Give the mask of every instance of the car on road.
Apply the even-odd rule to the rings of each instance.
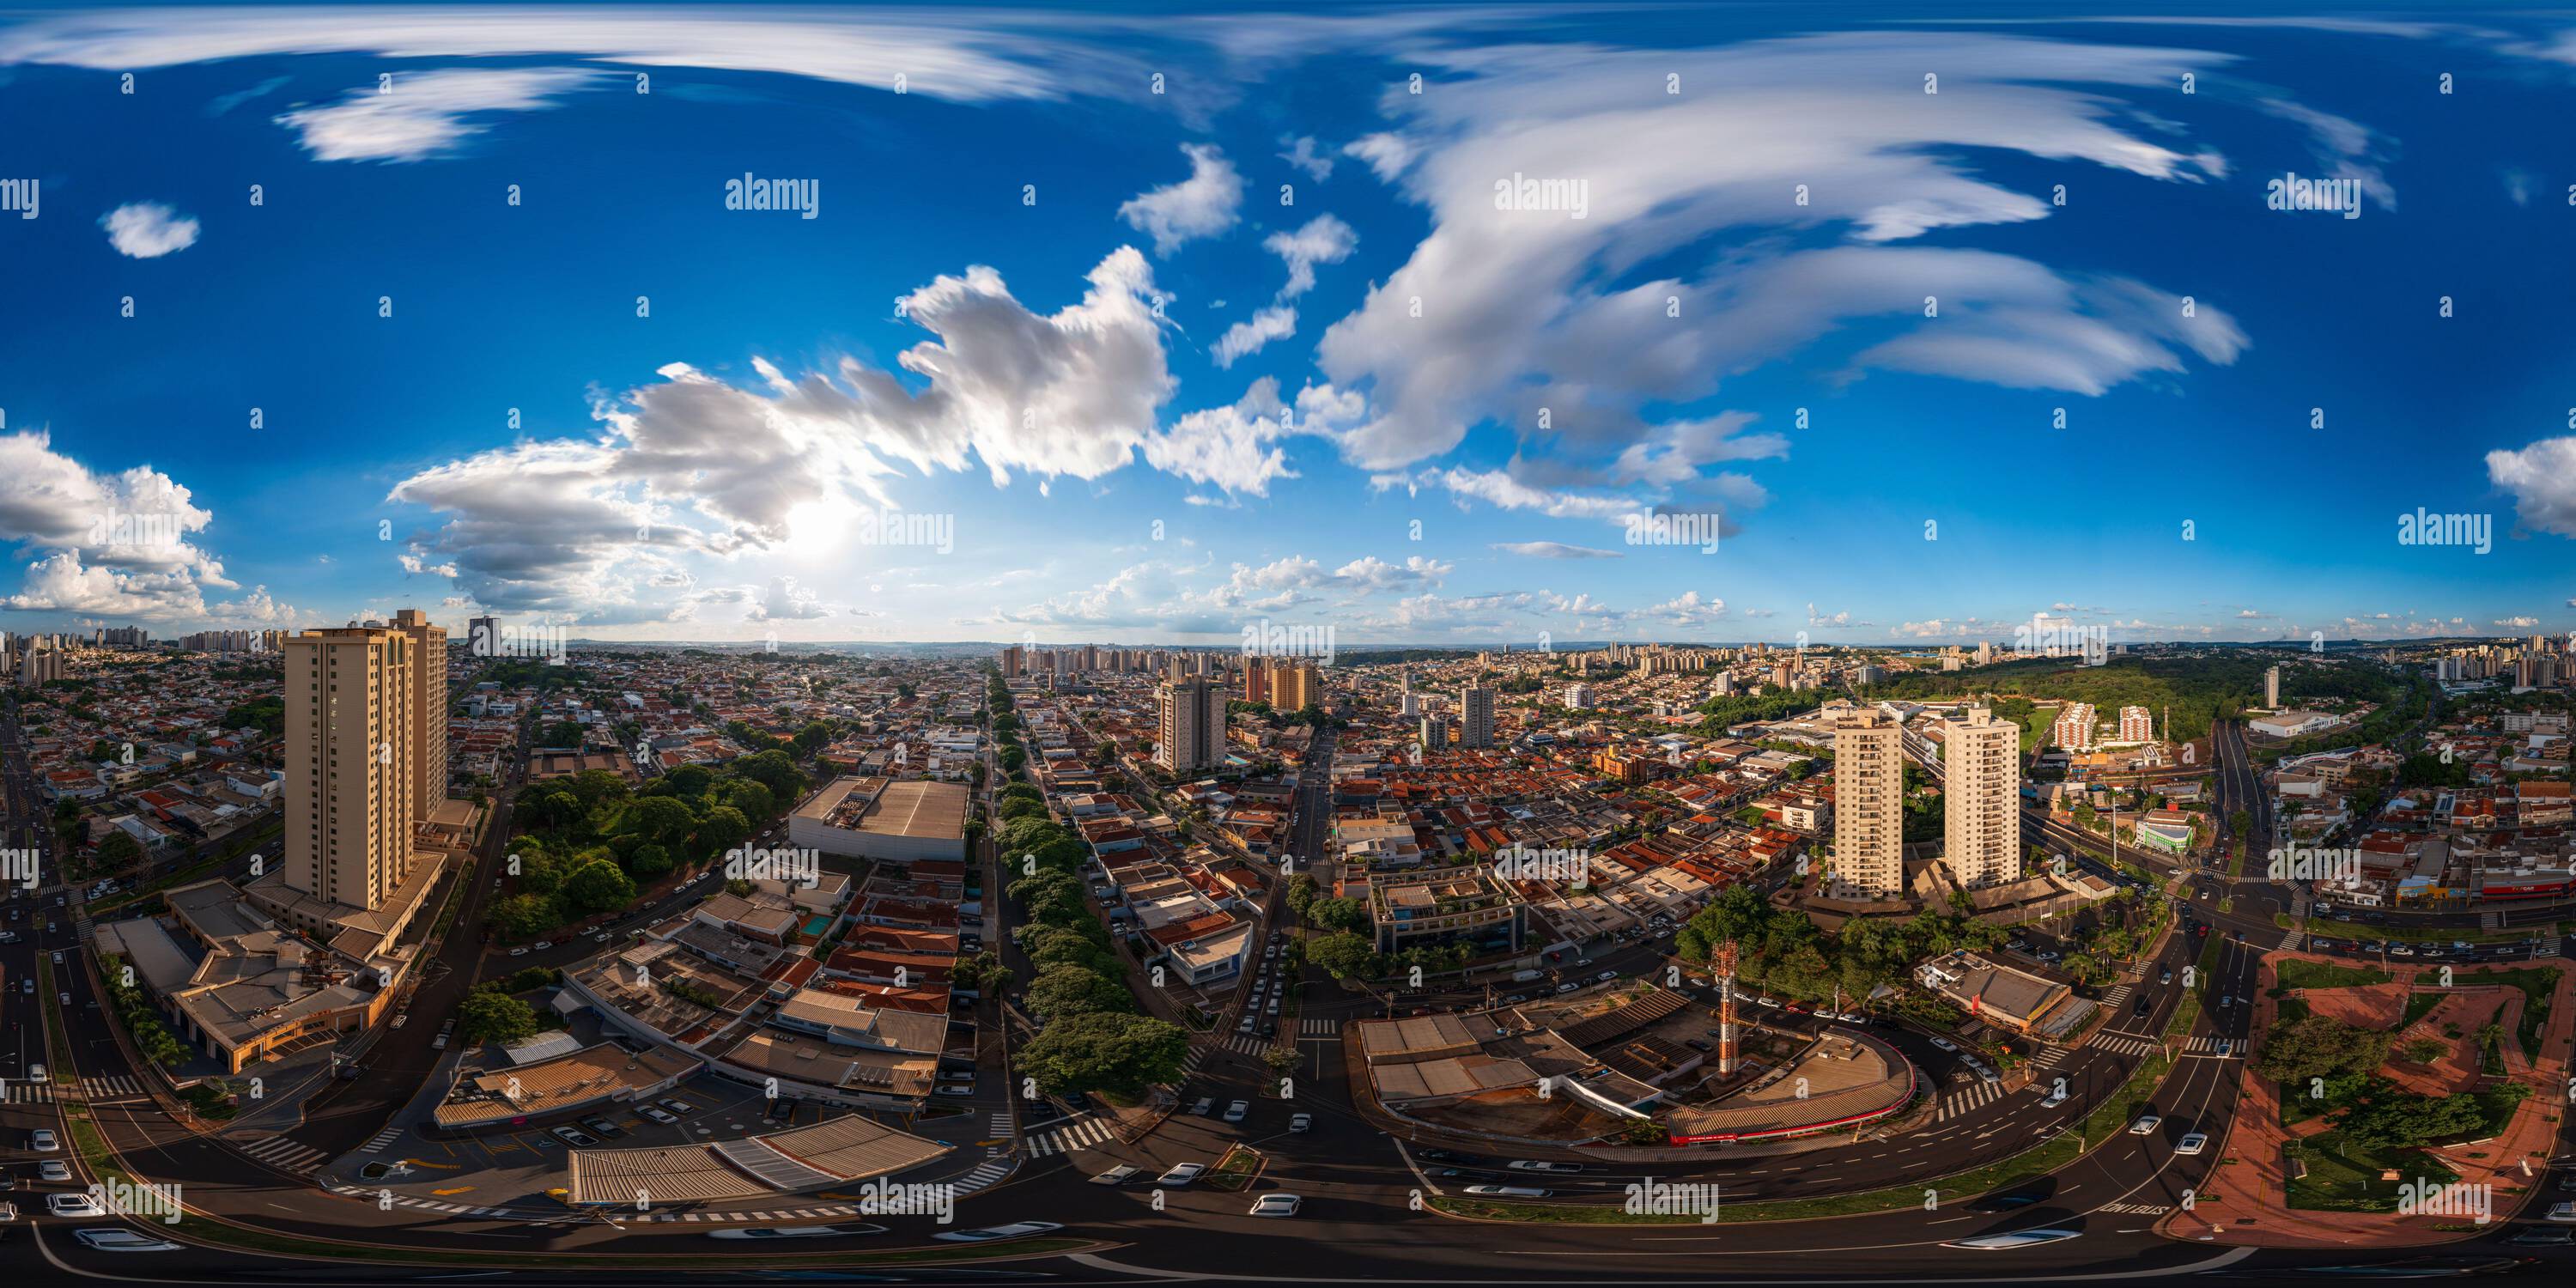
[[[96,1217],[105,1215],[103,1209],[88,1193],[53,1193],[46,1197],[49,1213],[56,1218]]]
[[[1021,1239],[1061,1230],[1063,1226],[1057,1223],[1038,1221],[1025,1221],[998,1226],[940,1233],[934,1236],[936,1240],[955,1242],[985,1242]]]
[[[530,950],[524,946],[518,946],[510,949],[508,955],[515,958],[526,956]]]
[[[1111,1186],[1120,1186],[1144,1174],[1144,1169],[1133,1165],[1120,1164],[1087,1179],[1089,1184]]]
[[[951,1083],[940,1085],[936,1090],[935,1095],[948,1098],[970,1098],[976,1093],[973,1083]]]
[[[550,941],[541,940],[531,945],[532,951],[545,951],[551,949],[555,945]]]
[[[395,1029],[399,1029],[405,1026],[408,1020],[408,1012],[398,1013],[392,1022],[391,1028]]]
[[[2535,1226],[2521,1229],[2504,1241],[2509,1244],[2520,1246],[2567,1246],[2576,1243],[2576,1231],[2545,1226]]]
[[[2153,1113],[2147,1113],[2134,1120],[2128,1129],[2130,1134],[2143,1136],[2152,1134],[2162,1124],[2160,1116]]]
[[[1291,1116],[1288,1129],[1292,1133],[1305,1133],[1311,1130],[1313,1119],[1310,1113],[1298,1113]]]
[[[2547,1221],[2560,1224],[2576,1224],[2576,1201],[2561,1201],[2552,1204],[2545,1217]]]
[[[1552,1196],[1554,1191],[1542,1188],[1494,1184],[1480,1184],[1465,1187],[1464,1192],[1472,1196],[1532,1199],[1544,1199]]]
[[[1505,1005],[1517,1005],[1525,1003],[1530,999],[1528,994],[1513,994],[1504,999]]]
[[[57,1183],[70,1181],[72,1178],[68,1163],[60,1160],[47,1160],[39,1163],[38,1178],[39,1182]]]
[[[1188,1186],[1208,1170],[1205,1163],[1187,1162],[1174,1165],[1156,1178],[1155,1185],[1175,1188]]]
[[[559,1125],[549,1129],[550,1133],[568,1144],[578,1147],[587,1147],[596,1145],[598,1141],[586,1133],[569,1125]]]
[[[1947,1052],[1955,1052],[1959,1050],[1955,1043],[1945,1038],[1934,1037],[1929,1040],[1934,1048]]]
[[[92,1250],[105,1252],[136,1253],[181,1251],[181,1245],[165,1240],[156,1239],[120,1228],[93,1228],[74,1231],[74,1238],[84,1246]]]
[[[1300,1196],[1281,1193],[1264,1194],[1256,1199],[1248,1211],[1248,1215],[1256,1217],[1291,1217],[1296,1215],[1302,1203]]]
[[[2026,1192],[1988,1195],[1970,1204],[1967,1210],[1978,1213],[1998,1213],[2016,1210],[2041,1201],[2042,1195]]]
[[[675,1125],[680,1121],[677,1117],[654,1105],[638,1106],[637,1112],[648,1120],[664,1125]]]
[[[36,1152],[43,1153],[56,1152],[60,1149],[55,1133],[50,1129],[39,1128],[32,1131],[30,1137],[30,1148]]]
[[[2044,1107],[2054,1107],[2063,1103],[2068,1099],[2068,1093],[2066,1087],[2061,1083],[2053,1087],[2043,1101]]]
[[[1940,1243],[1940,1247],[1964,1250],[2012,1250],[2058,1242],[2080,1237],[2080,1231],[2068,1229],[2037,1229],[1976,1236]]]
[[[1517,1171],[1569,1174],[1584,1172],[1585,1168],[1583,1164],[1546,1160],[1514,1160],[1506,1164],[1507,1169]]]
[[[709,1231],[711,1238],[734,1240],[769,1240],[857,1236],[884,1233],[887,1227],[871,1224],[846,1223],[797,1227],[757,1227]]]
[[[2185,1135],[2174,1146],[2175,1154],[2188,1156],[2202,1153],[2207,1147],[2209,1138],[2203,1133],[2193,1132]]]
[[[1238,1123],[1243,1121],[1248,1114],[1249,1106],[1247,1101],[1236,1100],[1231,1102],[1222,1116],[1223,1121],[1230,1123]]]
[[[1597,982],[1608,982],[1617,979],[1619,974],[1614,970],[1604,970],[1594,977]]]
[[[1460,1161],[1460,1156],[1451,1151],[1437,1148],[1424,1148],[1413,1151],[1416,1157],[1425,1160],[1448,1162]],[[2570,1158],[2576,1160],[2576,1155]]]
[[[1571,993],[1577,990],[1578,984],[1571,982],[1559,984],[1555,991],[1560,995]]]
[[[2387,951],[2389,955],[2403,957],[2410,957],[2415,955],[2415,949],[2401,943],[2390,945]]]
[[[1194,1103],[1190,1111],[1193,1116],[1207,1117],[1213,1112],[1214,1102],[1213,1097],[1207,1097],[1203,1096]]]

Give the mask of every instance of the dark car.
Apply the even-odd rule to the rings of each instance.
[[[580,1120],[581,1125],[586,1129],[605,1138],[618,1138],[625,1134],[622,1130],[604,1116],[593,1115]]]
[[[1988,1195],[1969,1204],[1969,1211],[1979,1213],[1997,1213],[2017,1210],[2041,1202],[2041,1195],[2024,1192]]]
[[[1434,1148],[1425,1148],[1414,1151],[1420,1159],[1447,1162],[1458,1161],[1458,1156],[1450,1151]]]

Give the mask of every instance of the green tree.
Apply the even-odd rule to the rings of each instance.
[[[1328,935],[1310,942],[1307,949],[1308,960],[1327,971],[1336,980],[1373,977],[1379,972],[1378,957],[1369,941],[1346,931]]]
[[[1019,1064],[1047,1094],[1098,1090],[1133,1096],[1154,1084],[1178,1082],[1188,1047],[1187,1032],[1162,1020],[1134,1014],[1093,1013],[1072,1016],[1049,1024],[1045,1031],[1020,1049]]]
[[[742,845],[752,834],[752,826],[748,818],[738,809],[730,805],[719,805],[709,810],[705,819],[697,824],[695,837],[697,853],[702,856],[720,855]]]
[[[488,920],[495,933],[512,940],[532,938],[558,925],[552,901],[545,896],[529,893],[518,893],[493,903],[488,915]]]
[[[101,839],[95,851],[95,858],[101,869],[108,872],[121,872],[139,864],[144,858],[144,849],[132,835],[120,828],[110,828]]]
[[[1040,923],[1084,921],[1089,919],[1082,885],[1078,879],[1060,870],[1043,869],[1034,875],[1019,878],[1006,886],[1006,892],[1012,900],[1020,905],[1029,920]]]
[[[2385,1060],[2394,1034],[2361,1028],[2330,1017],[2312,1015],[2276,1023],[2265,1037],[2253,1067],[2258,1075],[2278,1081],[2304,1084],[2312,1078],[2351,1074],[2368,1074]]]
[[[1025,1004],[1034,1013],[1052,1022],[1068,1016],[1100,1012],[1132,1012],[1136,1008],[1124,984],[1079,965],[1064,964],[1042,969],[1023,994]]]
[[[1328,931],[1355,932],[1370,924],[1370,916],[1365,905],[1358,898],[1348,897],[1317,898],[1309,905],[1308,918],[1312,924]]]
[[[470,1044],[517,1042],[534,1035],[537,1024],[537,1014],[529,1004],[507,994],[496,991],[478,990],[467,995],[458,1012],[458,1032],[461,1039]]]
[[[622,830],[666,847],[675,847],[683,843],[697,825],[698,820],[685,801],[673,797],[656,795],[640,797],[627,804],[621,824]]]

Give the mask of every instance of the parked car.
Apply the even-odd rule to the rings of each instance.
[[[1144,1169],[1133,1165],[1120,1164],[1087,1179],[1089,1184],[1111,1186],[1120,1186],[1144,1174]]]
[[[1207,1164],[1187,1162],[1175,1165],[1160,1175],[1155,1182],[1158,1186],[1175,1188],[1188,1186],[1207,1171]]]
[[[1203,1096],[1196,1101],[1190,1111],[1191,1115],[1205,1117],[1211,1114],[1215,1103],[1212,1097]]]
[[[659,1106],[675,1115],[685,1116],[695,1112],[695,1107],[689,1103],[682,1100],[670,1098],[663,1098],[656,1102]]]
[[[569,1125],[559,1125],[549,1129],[550,1133],[569,1144],[578,1147],[587,1147],[597,1145],[597,1140],[586,1133]]]
[[[649,1120],[662,1125],[674,1125],[680,1122],[678,1118],[656,1106],[647,1105],[638,1107],[637,1113]]]
[[[1558,995],[1567,994],[1576,991],[1579,985],[1572,982],[1568,982],[1559,985],[1555,991]]]
[[[625,1134],[623,1130],[603,1116],[594,1115],[579,1120],[581,1125],[588,1130],[602,1137],[612,1139],[621,1137]]]
[[[1223,1116],[1223,1121],[1230,1123],[1240,1123],[1247,1117],[1249,1108],[1248,1102],[1240,1100],[1231,1101]]]

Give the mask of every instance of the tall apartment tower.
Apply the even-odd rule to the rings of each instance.
[[[1159,714],[1156,763],[1174,774],[1188,773],[1218,763],[1223,754],[1226,711],[1224,695],[1204,675],[1185,674],[1176,666],[1173,674],[1157,690]]]
[[[281,882],[290,890],[328,907],[371,911],[384,908],[409,871],[419,792],[419,642],[408,630],[356,626],[306,631],[288,641],[284,656],[285,857]],[[294,918],[316,930],[330,918],[318,911],[311,920]]]
[[[1489,687],[1470,685],[1460,690],[1459,745],[1465,748],[1491,748],[1494,741],[1494,723],[1493,706],[1495,691]]]
[[[445,628],[432,624],[420,610],[406,609],[397,612],[390,626],[413,640],[415,661],[409,699],[416,714],[414,760],[416,776],[413,817],[427,821],[446,800],[449,762],[447,746],[447,641]]]
[[[1988,708],[1976,707],[1963,718],[1944,721],[1945,864],[1954,881],[1963,888],[1977,888],[2018,879],[2021,873],[2019,724],[1995,718]]]
[[[1324,698],[1319,670],[1310,663],[1281,663],[1273,663],[1269,671],[1271,679],[1270,705],[1277,711],[1284,714],[1299,712],[1310,706],[1319,706]]]
[[[1269,663],[1263,657],[1247,657],[1245,661],[1244,700],[1249,702],[1264,703],[1269,701],[1271,694],[1271,683]]]
[[[2266,669],[2264,683],[2264,705],[2268,708],[2278,709],[2279,705],[2280,666],[2274,665]]]
[[[1835,826],[1833,872],[1841,882],[1877,897],[1899,897],[1904,891],[1902,852],[1902,728],[1892,716],[1873,708],[1844,717],[1835,730]]]

